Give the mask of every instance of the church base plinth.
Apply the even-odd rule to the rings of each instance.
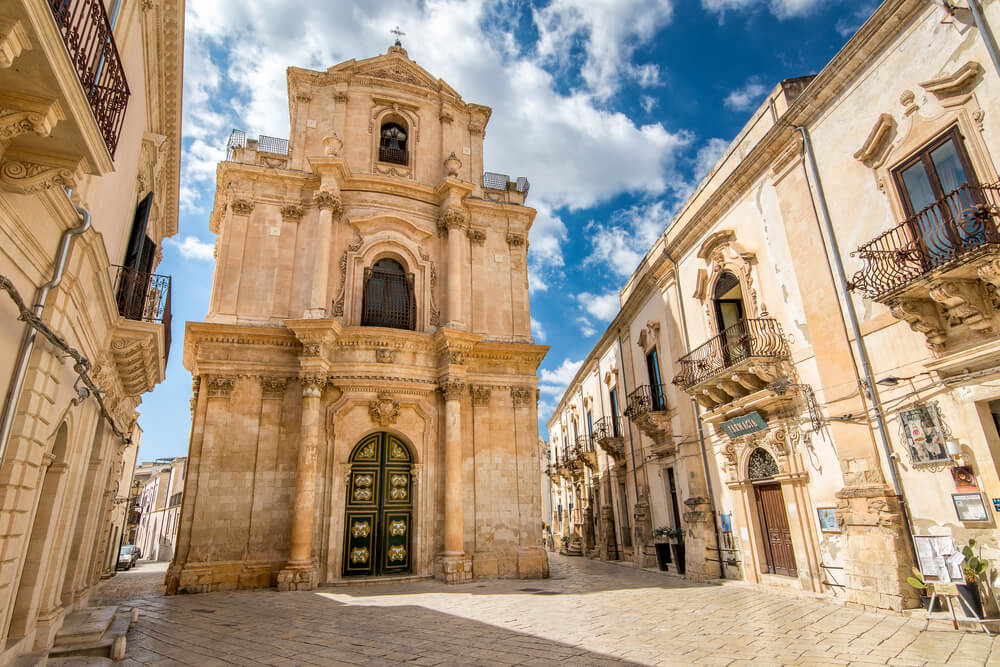
[[[280,571],[277,576],[277,587],[279,591],[308,591],[316,588],[317,580],[317,574],[315,568],[311,565],[305,566],[290,566]]]
[[[518,554],[518,568],[519,578],[524,579],[549,578],[549,565],[547,554],[543,548],[539,547],[527,547],[519,549]]]
[[[438,557],[435,570],[435,578],[446,583],[460,583],[471,581],[473,577],[473,563],[472,559],[464,555],[442,555]]]

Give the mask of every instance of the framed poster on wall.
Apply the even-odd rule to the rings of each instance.
[[[902,433],[912,462],[917,465],[945,461],[949,459],[945,443],[947,433],[935,404],[916,405],[909,409],[900,411],[899,416]]]
[[[965,522],[983,522],[989,520],[989,516],[981,494],[977,493],[958,493],[952,495],[953,503],[959,520]]]
[[[822,533],[841,533],[840,527],[835,515],[836,507],[816,507],[820,529]]]

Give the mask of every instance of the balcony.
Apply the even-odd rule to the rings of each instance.
[[[887,232],[858,248],[852,255],[862,260],[864,266],[853,277],[851,289],[862,293],[868,298],[889,306],[894,316],[909,323],[912,329],[925,335],[929,347],[938,354],[954,342],[982,342],[983,335],[992,335],[996,330],[997,309],[994,304],[1000,301],[1000,231],[997,226],[1000,213],[1000,183],[985,185],[964,184]]]
[[[244,131],[233,129],[226,143],[226,161],[252,165],[275,169],[288,169],[290,164],[290,153],[288,140],[260,134],[256,139],[248,138]]]
[[[593,440],[591,436],[583,435],[577,438],[575,450],[577,459],[585,465],[593,470],[597,468],[597,462],[596,453]]]
[[[667,453],[673,450],[674,445],[673,441],[671,420],[673,416],[673,410],[667,410],[664,394],[665,385],[661,384],[642,385],[628,395],[625,414],[642,432],[653,440],[653,451],[659,453]]]
[[[597,446],[604,450],[607,455],[613,458],[619,466],[625,462],[625,453],[621,427],[621,417],[605,416],[597,421],[594,425],[593,438]]]
[[[112,350],[117,371],[127,395],[137,396],[152,390],[154,386],[163,380],[171,342],[171,277],[137,271],[132,267],[112,266],[114,292],[119,316],[119,320],[112,333]]]
[[[789,358],[788,346],[779,323],[772,318],[742,319],[677,361],[680,371],[673,379],[674,384],[693,397],[709,411],[749,397],[761,398],[760,392],[768,393],[767,386],[786,374],[783,366]]]
[[[409,154],[407,149],[392,148],[380,146],[379,151],[379,161],[389,163],[396,164],[404,166],[408,166],[409,162]]]

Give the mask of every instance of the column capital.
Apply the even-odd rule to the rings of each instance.
[[[210,375],[203,378],[206,385],[207,385],[209,398],[229,398],[235,386],[236,377],[228,375]]]
[[[446,401],[460,400],[465,389],[467,383],[452,379],[445,379],[440,382],[438,388]]]
[[[298,222],[301,218],[303,214],[303,207],[298,204],[287,204],[282,206],[280,211],[283,220],[287,222]]]
[[[325,373],[310,372],[306,372],[301,375],[299,379],[302,386],[304,396],[313,396],[318,397],[327,383],[327,378]]]
[[[510,392],[514,408],[524,407],[528,406],[529,397],[531,393],[529,389],[525,387],[511,386]]]
[[[339,215],[343,209],[342,200],[340,195],[329,190],[319,190],[314,195],[314,202],[317,207],[322,210],[330,210],[334,216]]]
[[[438,219],[438,228],[443,231],[454,229],[464,229],[467,223],[467,218],[465,213],[461,208],[450,206],[441,213]]]
[[[262,396],[266,399],[279,399],[283,397],[287,384],[287,378],[283,377],[261,377]]]
[[[230,211],[235,215],[249,216],[252,212],[255,206],[255,201],[251,198],[235,197],[229,201]]]
[[[472,398],[472,405],[476,407],[484,407],[489,405],[491,394],[491,387],[487,385],[470,385],[470,391]]]

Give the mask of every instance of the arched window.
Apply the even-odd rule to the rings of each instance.
[[[365,274],[362,309],[362,326],[377,326],[411,330],[415,329],[416,315],[413,274],[407,273],[399,262],[389,258],[383,258],[370,267],[365,269]]]
[[[747,475],[749,479],[764,479],[772,477],[779,474],[779,469],[773,457],[765,450],[761,448],[757,448],[749,455],[747,466]]]
[[[398,123],[388,122],[382,125],[380,133],[379,161],[405,165],[409,165],[408,142],[408,137],[406,129]]]
[[[733,274],[727,271],[721,274],[716,282],[713,299],[717,323],[720,332],[734,325],[745,317],[745,313],[741,285],[739,279]]]

